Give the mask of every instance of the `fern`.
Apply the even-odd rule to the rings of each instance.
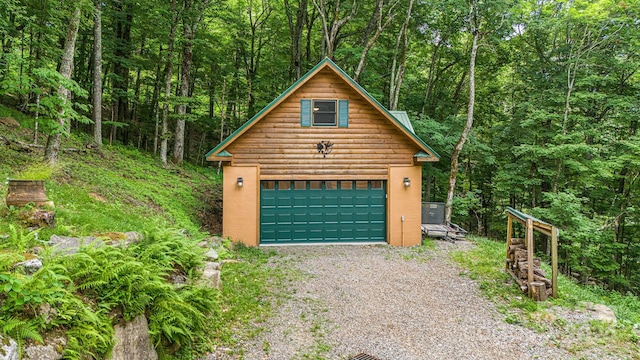
[[[33,323],[28,321],[29,320],[24,320],[13,317],[9,317],[4,319],[0,318],[3,322],[2,329],[2,333],[7,336],[20,341],[28,339],[33,340],[40,343],[43,343],[43,339]]]

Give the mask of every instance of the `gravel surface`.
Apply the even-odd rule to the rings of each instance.
[[[265,329],[256,338],[240,343],[240,349],[234,349],[237,355],[210,354],[207,360],[235,358],[254,359],[348,359],[359,353],[365,353],[380,359],[572,359],[572,355],[551,345],[550,335],[538,333],[526,328],[505,323],[493,304],[483,297],[476,283],[460,273],[465,271],[451,261],[448,252],[468,248],[473,245],[467,242],[449,243],[437,241],[435,250],[396,248],[385,246],[306,246],[273,248],[280,255],[272,258],[274,262],[294,267],[301,273],[300,280],[291,284],[290,294],[277,307],[268,323],[262,325]]]

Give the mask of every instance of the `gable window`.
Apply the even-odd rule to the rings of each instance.
[[[313,105],[312,112],[313,116],[312,123],[315,126],[335,126],[337,122],[336,100],[313,100]]]
[[[348,127],[349,105],[349,100],[306,99],[302,99],[300,108],[301,112],[300,123],[302,127],[317,126],[329,126]]]

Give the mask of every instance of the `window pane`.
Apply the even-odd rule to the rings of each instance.
[[[313,125],[336,125],[336,100],[313,100]]]
[[[334,113],[314,113],[314,125],[335,125],[336,121],[336,114]]]
[[[352,189],[352,186],[353,182],[351,181],[341,181],[341,189],[345,190],[346,189]]]
[[[381,180],[374,180],[376,181],[371,181],[371,189],[381,189],[383,188]]]
[[[289,181],[280,181],[279,180],[278,185],[279,190],[289,190],[291,187],[291,182]]]
[[[325,181],[325,189],[330,190],[332,190],[337,189],[337,181]]]
[[[368,189],[368,181],[356,181],[356,189]]]
[[[334,100],[314,100],[314,112],[331,112],[335,113],[336,111],[336,101]]]
[[[312,190],[321,190],[322,188],[322,181],[309,181],[311,191]]]
[[[294,184],[294,189],[297,190],[306,190],[306,181],[295,181]]]
[[[262,189],[269,190],[274,190],[275,188],[275,181],[261,181]]]

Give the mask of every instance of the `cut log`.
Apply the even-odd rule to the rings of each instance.
[[[525,242],[523,238],[512,238],[511,240],[511,244],[514,245],[520,245],[520,243],[523,247],[527,247],[525,245]]]
[[[547,297],[552,296],[553,292],[553,289],[550,287],[549,286],[546,290]]]
[[[534,274],[534,281],[541,282],[545,283],[546,287],[548,288],[552,286],[552,282],[551,280],[544,277],[539,276]]]
[[[546,286],[544,282],[534,281],[529,284],[531,288],[531,296],[534,300],[535,301],[546,301],[547,299],[547,291]]]

